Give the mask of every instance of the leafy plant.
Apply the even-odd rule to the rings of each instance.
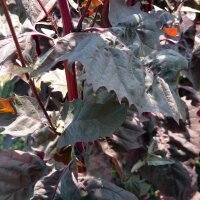
[[[183,1],[169,1],[107,0],[52,0],[22,1],[14,0],[8,1],[0,0],[0,19],[2,23],[0,31],[0,134],[5,136],[0,137],[1,148],[7,148],[0,151],[0,199],[16,200],[21,199],[47,199],[51,200],[70,199],[78,200],[83,199],[94,199],[143,200],[151,198],[152,188],[156,189],[154,195],[156,199],[165,199],[188,200],[198,198],[198,181],[197,174],[199,167],[195,170],[195,164],[200,152],[200,130],[199,59],[199,28],[197,10],[194,5],[199,6],[198,2],[190,5]],[[16,149],[22,145],[12,145],[16,138],[20,141],[26,142],[22,152]]]

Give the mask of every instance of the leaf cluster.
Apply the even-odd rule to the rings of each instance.
[[[150,0],[146,5],[143,1],[105,0],[80,1],[69,0],[69,8],[71,12],[74,31],[62,37],[63,28],[61,16],[59,7],[55,0],[26,1],[11,0],[7,2],[9,11],[26,66],[22,67],[1,5],[0,12],[0,49],[0,134],[6,136],[2,146],[7,149],[0,150],[0,200],[8,199],[12,200],[27,199],[36,200],[41,199],[56,200],[67,199],[71,200],[92,199],[142,200],[149,199],[150,192],[153,188],[159,192],[158,199],[165,198],[170,198],[178,200],[189,200],[198,198],[197,188],[198,184],[195,163],[198,158],[200,150],[200,132],[199,55],[200,26],[188,14],[191,7],[194,14],[198,13],[194,6],[199,6],[198,1],[193,6],[185,4],[180,1],[170,1],[164,5],[156,1],[153,6]],[[69,102],[69,78],[66,79],[63,61],[67,62],[68,71],[76,77],[78,98]],[[22,138],[26,146],[25,151],[9,150],[9,146],[15,138]],[[86,173],[78,173],[80,168],[86,168]],[[84,23],[80,23],[79,15]],[[186,9],[184,14],[181,9]],[[78,18],[78,28],[76,28]]]

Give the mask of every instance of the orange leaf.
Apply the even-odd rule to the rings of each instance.
[[[9,98],[5,99],[4,98],[0,98],[0,114],[5,113],[10,113],[15,114],[16,113],[12,105],[13,98]]]
[[[98,7],[98,6],[103,4],[101,0],[92,0],[89,7],[89,10],[93,10]],[[84,7],[85,7],[88,1],[89,0],[84,0],[86,1],[82,2],[81,6]]]
[[[166,35],[173,37],[176,37],[179,31],[178,28],[173,27],[171,28],[164,28],[162,29]]]

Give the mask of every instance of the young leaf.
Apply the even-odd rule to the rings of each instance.
[[[64,107],[69,107],[68,114],[65,120],[65,129],[63,135],[59,139],[59,147],[69,146],[67,145],[72,144],[78,141],[89,142],[97,139],[100,137],[110,136],[123,122],[125,118],[126,114],[126,109],[125,105],[117,103],[110,102],[103,104],[99,104],[91,103],[81,100],[77,100],[69,104],[65,103]]]
[[[29,153],[24,152],[20,151],[0,151],[0,199],[5,199],[14,200],[23,198],[25,200],[31,199],[30,198],[32,194],[32,188],[33,186],[36,182],[42,176],[45,169],[45,165],[42,160],[41,160],[36,156]]]
[[[44,160],[48,160],[48,159],[52,158],[56,151],[56,145],[58,140],[58,136],[54,133],[53,132],[50,128],[45,126],[33,132],[32,134],[28,135],[28,139],[27,140],[29,148],[34,152],[43,152],[44,154]]]
[[[145,163],[145,160],[140,160],[135,164],[134,164],[131,170],[131,173],[138,172],[138,171],[141,167],[145,165],[146,161]]]
[[[155,155],[150,156],[147,160],[147,163],[150,167],[152,165],[156,166],[163,165],[174,164],[175,162],[176,161],[165,158],[159,157]]]

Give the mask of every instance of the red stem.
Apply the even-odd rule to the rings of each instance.
[[[72,68],[72,73],[68,70],[67,61],[64,61],[64,66],[66,75],[68,91],[68,97],[69,101],[71,101],[78,98],[78,92],[76,79],[75,66],[73,63]],[[62,18],[63,26],[63,33],[64,35],[68,34],[73,31],[72,17],[71,19],[71,17],[69,5],[67,0],[57,0],[57,1],[59,5]],[[76,147],[79,151],[81,155],[83,151],[83,144],[82,142],[78,142],[75,145],[75,149]],[[78,166],[78,172],[80,173],[84,173],[86,172],[86,168],[81,166]],[[80,160],[84,165],[84,158],[82,157],[81,156]]]
[[[40,44],[39,41],[38,36],[34,36],[34,34],[32,37],[34,40],[36,44],[36,51],[38,56],[42,55],[41,54]]]
[[[47,11],[45,7],[41,1],[42,0],[37,0],[45,14],[47,18],[51,21],[52,27],[56,34],[58,35],[58,32],[57,27],[55,23],[52,18],[53,17],[49,17],[49,13]]]
[[[72,69],[72,73],[70,72],[68,68],[67,63],[68,62],[64,61],[64,65],[66,77],[68,90],[68,100],[71,101],[78,98],[78,92],[76,80],[75,66],[73,64]],[[69,5],[67,0],[57,0],[59,5],[62,18],[63,26],[63,35],[66,35],[73,31],[73,27],[72,20],[71,16],[70,11]]]
[[[66,76],[68,91],[68,100],[71,101],[78,98],[78,91],[77,86],[76,79],[75,64],[72,65],[72,74],[69,70],[67,65],[67,61],[62,62],[64,63],[64,67]]]
[[[42,0],[37,0],[40,5],[46,16],[47,18],[49,15],[46,9],[41,1]]]
[[[148,12],[152,10],[153,6],[152,7],[153,3],[153,0],[147,0],[147,4],[143,6],[143,10],[144,12]]]
[[[108,15],[109,11],[109,0],[104,0],[104,3],[101,10],[101,22],[100,20],[99,24],[102,28],[106,28],[111,27],[111,25],[109,21]]]
[[[26,67],[26,63],[23,57],[23,56],[18,40],[16,35],[15,30],[12,23],[8,10],[7,4],[6,4],[5,0],[0,0],[5,14],[6,18],[8,24],[14,41],[16,47],[20,62],[21,62],[22,67]],[[43,112],[52,130],[57,134],[56,129],[52,123],[50,118],[39,96],[37,92],[37,90],[34,83],[30,78],[28,73],[25,73],[25,75],[27,79],[29,82],[30,87],[35,97]]]

